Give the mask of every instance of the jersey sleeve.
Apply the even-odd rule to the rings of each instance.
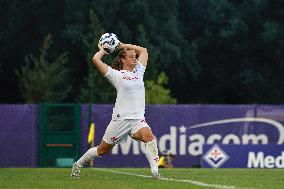
[[[112,67],[108,66],[108,70],[106,74],[104,75],[112,85],[116,88],[117,88],[117,80],[119,72],[119,71],[116,70],[111,68]]]
[[[146,69],[146,67],[139,62],[141,61],[138,61],[136,67],[136,68],[139,72],[139,74],[140,72],[143,76]]]

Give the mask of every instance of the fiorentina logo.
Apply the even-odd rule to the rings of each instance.
[[[212,167],[217,168],[221,166],[223,164],[229,159],[229,156],[218,146],[220,145],[215,144],[210,148],[202,158]]]

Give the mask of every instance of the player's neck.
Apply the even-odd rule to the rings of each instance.
[[[126,66],[126,65],[123,66],[123,70],[126,70],[131,72],[131,70],[132,72],[135,67],[134,63],[133,65]]]

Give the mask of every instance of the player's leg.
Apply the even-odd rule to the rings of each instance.
[[[133,129],[132,133],[132,137],[137,140],[139,140],[145,143],[146,152],[146,156],[149,162],[151,168],[151,172],[152,172],[154,178],[159,178],[158,169],[158,160],[159,162],[158,150],[157,146],[156,141],[152,132],[150,128],[147,123],[143,120],[141,122],[140,120],[137,124]]]
[[[99,146],[90,149],[76,162],[73,165],[71,176],[74,177],[79,177],[80,175],[80,171],[79,169],[87,162],[96,158],[104,155],[112,149],[114,145],[118,143],[125,138],[128,134],[131,128],[127,125],[129,125],[129,121],[121,120],[112,120],[108,126],[106,130],[102,140]]]
[[[72,168],[71,177],[80,177],[80,168],[87,162],[91,160],[93,160],[97,157],[101,156],[105,154],[109,151],[111,150],[114,145],[114,143],[109,143],[104,139],[107,134],[112,132],[113,128],[113,121],[111,121],[106,130],[105,133],[104,137],[99,146],[94,147],[89,149],[78,161],[74,163]]]
[[[97,157],[100,157],[104,155],[108,152],[113,148],[114,144],[109,144],[102,140],[99,146],[91,148],[77,161],[77,164],[81,167],[83,167],[84,164],[91,160],[93,160]]]
[[[74,163],[72,168],[71,177],[76,177],[76,178],[80,177],[80,168],[84,166],[83,165],[89,161],[93,160],[97,157],[100,157],[104,155],[108,152],[113,148],[114,144],[111,144],[113,145],[107,143],[103,140],[102,140],[99,146],[91,148],[76,162]]]

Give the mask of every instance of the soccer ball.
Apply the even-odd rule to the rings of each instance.
[[[108,54],[111,53],[112,53],[118,49],[120,41],[119,40],[117,36],[113,33],[106,33],[102,35],[99,40],[99,43]]]

